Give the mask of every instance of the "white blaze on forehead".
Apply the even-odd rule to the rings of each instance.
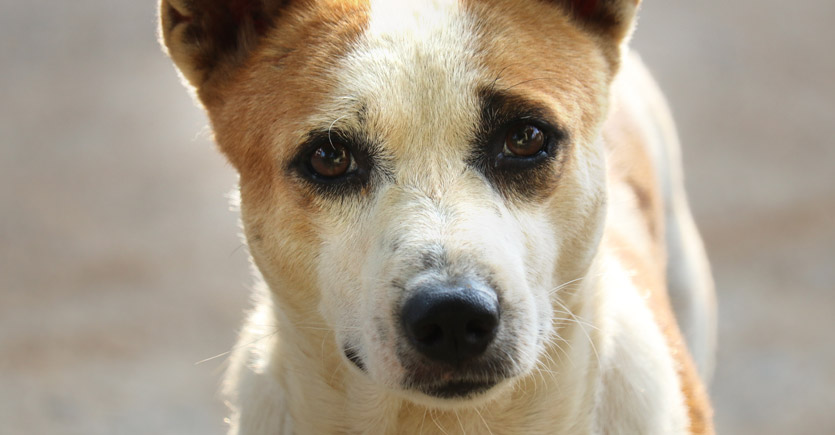
[[[460,6],[458,0],[412,0],[408,1],[398,0],[370,0],[371,12],[368,31],[369,34],[384,35],[396,34],[405,31],[416,34],[422,31],[425,35],[433,23],[443,24],[448,23],[450,18],[458,14],[460,10]]]
[[[362,108],[364,126],[354,125],[377,138],[394,157],[411,160],[409,149],[438,155],[437,162],[462,159],[443,150],[450,148],[463,150],[479,117],[479,104],[476,93],[477,84],[483,81],[483,74],[476,57],[473,26],[470,18],[456,0],[372,0],[368,26],[360,41],[348,55],[340,61],[335,79],[338,83],[333,105],[327,111],[332,120],[349,114],[339,122],[352,123],[350,114]]]

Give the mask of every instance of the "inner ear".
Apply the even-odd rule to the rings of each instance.
[[[209,80],[226,74],[240,64],[258,43],[259,39],[270,29],[277,12],[290,1],[252,0],[160,0],[160,25],[163,41],[175,63],[189,82],[199,90]]]
[[[589,19],[598,11],[599,0],[574,0],[566,2],[570,4],[572,10],[576,16],[584,20]]]
[[[618,43],[628,35],[636,12],[641,0],[550,0],[566,9],[579,24]]]
[[[187,15],[188,11],[180,11],[171,2],[163,2],[161,9],[161,21],[166,25],[168,32],[179,25],[187,23],[191,20],[191,17]]]

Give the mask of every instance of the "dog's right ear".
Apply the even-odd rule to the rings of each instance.
[[[161,0],[159,14],[161,40],[172,59],[187,80],[200,91],[208,81],[221,80],[244,61],[262,37],[271,27],[279,12],[290,0]]]
[[[630,31],[634,17],[641,0],[556,0],[557,3],[568,9],[577,20],[588,28],[619,43]]]

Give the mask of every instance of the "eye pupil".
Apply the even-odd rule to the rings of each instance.
[[[351,155],[347,148],[340,144],[327,144],[316,149],[310,157],[310,168],[317,174],[323,177],[330,178],[334,178],[344,175],[350,167],[351,161]]]
[[[538,127],[529,124],[513,127],[507,134],[505,142],[505,151],[517,156],[526,157],[532,156],[541,151],[545,143],[545,135]]]

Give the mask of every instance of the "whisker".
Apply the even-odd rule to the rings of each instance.
[[[518,86],[536,81],[545,80],[554,80],[551,78],[542,77],[538,78],[534,78],[518,82],[513,85],[506,88],[505,89],[506,91]]]
[[[484,424],[485,427],[490,435],[493,435],[492,431],[489,425],[486,421],[483,416],[480,412],[478,408],[472,408]]]
[[[430,411],[429,413],[430,417],[433,421],[436,426],[443,434],[448,435],[449,435],[445,429],[441,426],[435,418],[434,413],[434,411]]]
[[[457,420],[463,434],[466,435],[466,430],[464,427],[457,410],[453,410],[453,412]]]
[[[328,140],[332,148],[335,149],[335,146],[332,140],[331,133],[334,126],[338,121],[348,116],[347,114],[339,117],[334,120],[330,125],[328,129]]]
[[[561,306],[577,323],[589,342],[590,345],[597,360],[598,364],[600,364],[600,357],[594,344],[594,342],[586,329],[584,323],[586,322],[581,322],[573,312],[561,302],[558,299],[554,298],[553,301]]]
[[[256,339],[246,343],[238,345],[227,351],[205,359],[198,361],[194,363],[195,366],[226,356],[240,349],[248,347],[259,342],[264,339],[273,337],[278,333],[278,329],[275,329],[272,333],[261,336]]]

